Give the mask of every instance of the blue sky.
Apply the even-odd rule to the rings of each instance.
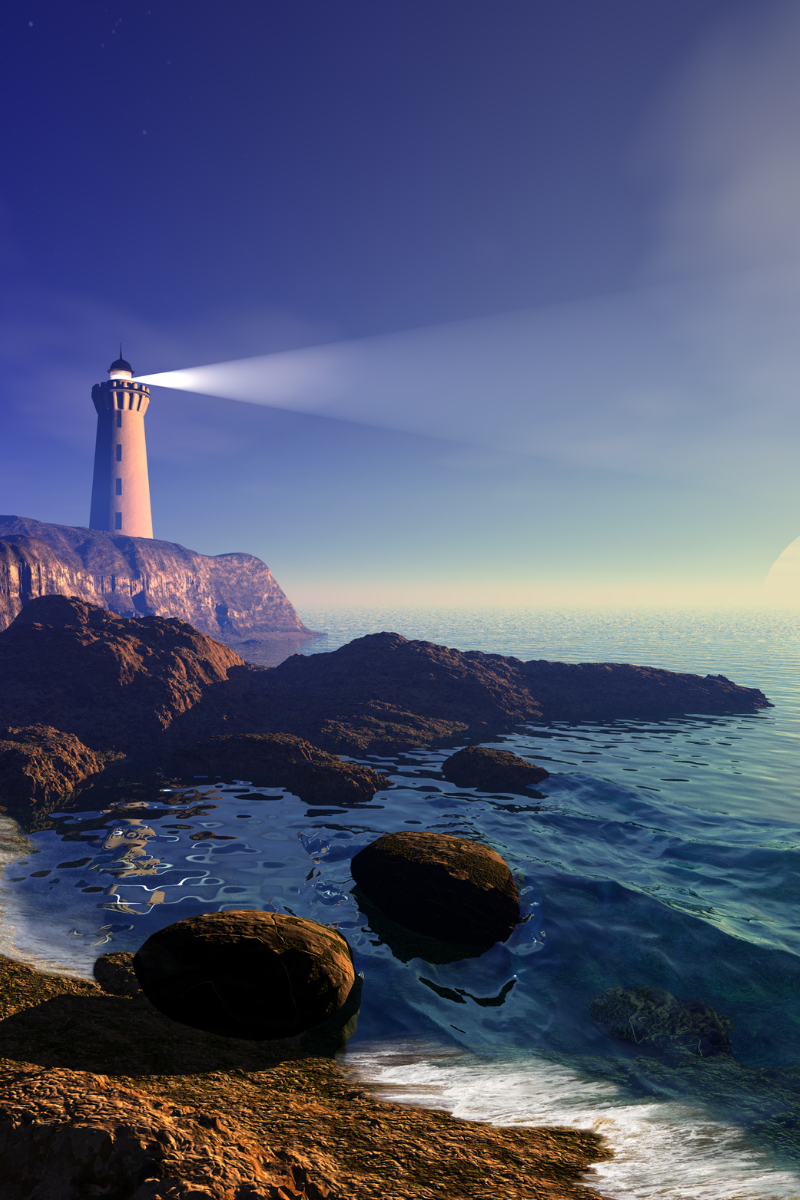
[[[10,3],[0,23],[0,86],[6,118],[0,162],[0,258],[3,268],[0,358],[0,510],[78,526],[88,520],[94,421],[90,392],[122,343],[141,375],[276,354],[183,391],[155,387],[147,424],[156,535],[210,553],[244,549],[262,556],[297,603],[533,603],[551,601],[735,598],[758,586],[778,553],[800,533],[797,457],[800,439],[800,151],[798,147],[800,15],[793,4],[720,0],[524,2],[456,0],[329,2]]]

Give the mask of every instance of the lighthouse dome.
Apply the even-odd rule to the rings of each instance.
[[[131,365],[121,357],[111,363],[108,373],[111,378],[133,378],[133,370]]]

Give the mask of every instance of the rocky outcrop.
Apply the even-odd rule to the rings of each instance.
[[[321,1178],[311,1179],[308,1162],[289,1154],[278,1155],[261,1142],[257,1143],[231,1117],[205,1112],[124,1087],[105,1076],[62,1069],[0,1072],[0,1179],[4,1200],[78,1200],[90,1196],[112,1196],[127,1200],[226,1200],[283,1197],[287,1200],[322,1200],[332,1194]]]
[[[701,999],[682,1000],[661,988],[644,986],[636,988],[619,987],[609,989],[595,996],[590,1003],[589,1011],[592,1021],[608,1036],[614,1039],[633,1043],[643,1049],[672,1053],[689,1053],[702,1057],[733,1054],[729,1029],[733,1028],[729,1018],[721,1016]]]
[[[189,712],[237,674],[247,677],[248,669],[236,652],[179,621],[154,617],[128,620],[79,600],[55,595],[33,599],[0,636],[0,726],[44,724],[74,735],[94,750],[142,751],[156,749],[177,718]]]
[[[151,616],[129,620],[80,600],[54,595],[31,600],[0,637],[0,728],[45,725],[74,736],[93,752],[145,753],[162,764],[171,753],[205,739],[232,734],[291,734],[329,752],[359,753],[488,734],[532,721],[627,718],[652,719],[687,712],[718,713],[757,710],[770,705],[762,693],[716,676],[701,677],[644,667],[614,665],[525,664],[514,658],[458,651],[388,633],[363,637],[332,653],[292,657],[273,669],[250,667],[231,649],[178,620]],[[311,757],[305,778],[322,777],[324,759]],[[326,765],[342,781],[354,773]]]
[[[276,913],[244,910],[215,912],[181,920],[154,933],[136,953],[132,963],[143,992],[160,1012],[180,1023],[218,1035],[259,1041],[293,1036],[321,1023],[343,1008],[356,979],[349,945],[338,931],[304,918]]]
[[[481,790],[517,792],[531,787],[549,777],[549,772],[544,768],[532,763],[510,752],[478,746],[471,746],[458,751],[443,762],[441,767],[443,778],[459,787],[473,787]]]
[[[363,765],[347,762],[318,749],[303,739],[290,734],[236,734],[215,736],[174,752],[164,765],[167,771],[194,776],[204,775],[246,780],[258,786],[283,787],[309,803],[368,803],[378,791],[390,785],[386,777]]]
[[[515,658],[472,651],[462,652],[423,641],[410,641],[395,633],[378,633],[359,638],[331,653],[291,657],[263,677],[262,694],[269,705],[280,709],[282,725],[274,727],[297,733],[327,750],[355,753],[457,738],[467,733],[477,737],[527,722],[635,719],[654,720],[683,713],[718,713],[755,710],[772,705],[758,689],[741,687],[721,676],[695,676],[654,668],[615,664],[524,663]]]
[[[498,941],[506,941],[520,919],[518,890],[507,865],[497,852],[480,843],[446,834],[423,832],[386,833],[356,854],[351,863],[351,873],[359,889],[392,920],[418,933],[445,941],[487,947]]]
[[[48,594],[71,595],[129,617],[153,615],[182,619],[208,635],[227,642],[256,644],[265,637],[311,636],[263,561],[245,552],[206,556],[169,542],[116,535],[104,531],[55,525],[17,516],[0,516],[0,628],[6,628],[30,599]]]
[[[38,724],[20,728],[11,727],[0,731],[0,803],[4,808],[37,805],[45,807],[70,794],[79,783],[103,770],[106,764],[105,757],[89,749],[72,734],[61,732],[53,727]]]
[[[722,675],[698,675],[650,667],[616,663],[589,663],[571,664],[538,660],[517,663],[520,682],[537,698],[547,721],[604,721],[620,719],[658,720],[684,713],[710,714],[761,709],[772,705],[758,689],[737,685]]]

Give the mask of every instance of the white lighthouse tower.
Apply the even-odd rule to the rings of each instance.
[[[133,381],[133,369],[121,356],[108,369],[109,379],[92,387],[92,398],[98,417],[93,483],[89,527],[113,533],[148,538],[153,537],[144,423],[144,416],[149,405],[150,393],[146,385]]]

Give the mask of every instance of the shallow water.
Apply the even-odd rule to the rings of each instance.
[[[368,761],[391,777],[394,786],[366,806],[315,809],[280,791],[197,779],[206,811],[190,795],[154,794],[145,823],[82,812],[30,837],[37,852],[7,868],[0,882],[4,946],[28,959],[87,973],[98,952],[136,948],[155,929],[197,912],[249,907],[291,912],[340,925],[366,978],[361,1016],[346,1057],[354,1070],[410,1102],[432,1103],[481,1121],[588,1126],[606,1133],[617,1154],[586,1178],[608,1197],[674,1200],[759,1200],[800,1195],[800,1079],[784,1068],[800,1065],[800,963],[797,751],[800,728],[798,620],[784,613],[594,613],[305,613],[305,622],[332,634],[305,645],[305,653],[329,649],[363,633],[388,628],[452,646],[563,661],[629,661],[717,675],[762,688],[776,706],[752,715],[530,727],[498,743],[543,764],[553,773],[531,797],[491,795],[453,787],[437,776],[444,752],[416,751]],[[351,896],[350,857],[378,833],[403,827],[447,830],[481,838],[501,851],[518,877],[527,919],[504,944],[476,959],[443,965],[401,960],[369,928]],[[589,998],[606,986],[661,986],[684,998],[701,997],[735,1022],[734,1063],[696,1059],[689,1070],[638,1057],[601,1036],[588,1018]]]

